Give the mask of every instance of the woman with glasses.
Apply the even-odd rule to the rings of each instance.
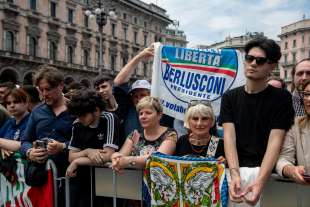
[[[139,131],[135,130],[127,137],[125,142],[120,151],[115,153],[111,155],[112,164],[111,166],[114,170],[119,171],[124,168],[129,167],[135,167],[142,168],[145,166],[147,158],[155,151],[157,151],[166,154],[172,154],[175,150],[176,143],[177,139],[177,134],[175,130],[170,128],[164,127],[160,125],[160,120],[163,113],[161,104],[159,103],[158,99],[148,96],[146,96],[139,101],[136,107],[138,112],[139,120],[144,131]]]
[[[6,121],[4,125],[0,129],[0,147],[2,155],[4,158],[9,156],[20,148],[20,139],[24,132],[28,121],[29,116],[28,107],[28,97],[26,93],[23,89],[12,89],[4,98],[4,102],[6,107],[12,118]]]
[[[302,91],[299,92],[303,98],[303,101],[306,114],[304,116],[296,118],[294,124],[291,129],[287,132],[280,154],[279,158],[277,162],[276,169],[279,174],[285,177],[289,177],[296,182],[302,184],[310,184],[310,80],[306,80],[302,86]]]
[[[190,156],[209,157],[213,157],[219,159],[220,161],[224,161],[224,147],[223,140],[215,136],[216,132],[215,120],[215,116],[209,101],[191,101],[188,108],[185,113],[184,126],[188,129],[188,133],[180,137],[177,142],[176,150],[175,155],[179,156],[183,156],[187,155]]]

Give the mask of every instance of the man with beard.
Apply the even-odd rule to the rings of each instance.
[[[303,100],[299,93],[301,87],[303,82],[305,82],[305,80],[310,79],[310,58],[306,58],[308,59],[304,59],[297,63],[293,69],[292,70],[293,83],[292,92],[293,108],[294,106],[295,116],[297,117],[305,115],[305,112],[303,104]]]

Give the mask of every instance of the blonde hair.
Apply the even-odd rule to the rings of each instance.
[[[216,124],[215,123],[215,116],[213,110],[211,106],[207,106],[201,103],[194,106],[190,106],[186,111],[184,121],[184,127],[188,129],[190,129],[189,124],[189,120],[196,115],[200,115],[204,117],[207,117],[212,119],[212,125]]]
[[[145,96],[147,97],[144,97],[140,100],[136,106],[136,110],[139,112],[142,108],[148,107],[149,108],[153,108],[157,113],[161,114],[163,111],[163,109],[161,105],[159,100],[157,98],[149,96]]]

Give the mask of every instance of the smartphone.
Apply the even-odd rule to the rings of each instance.
[[[47,148],[47,142],[43,140],[37,140],[36,143],[38,148],[48,149]]]
[[[304,175],[303,173],[303,177],[306,182],[310,182],[310,174],[305,173]]]

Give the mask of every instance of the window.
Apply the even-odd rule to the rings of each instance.
[[[116,55],[115,54],[111,54],[111,70],[113,70],[114,71],[116,67]]]
[[[138,44],[137,41],[138,36],[137,38],[138,35],[138,32],[136,31],[134,31],[134,43],[137,44]]]
[[[293,46],[291,47],[295,48],[296,46],[296,39],[294,39],[293,42]]]
[[[147,22],[145,20],[144,25],[145,29],[147,26]]]
[[[14,33],[10,31],[6,31],[5,36],[5,48],[7,51],[14,52],[14,48],[15,50],[14,46],[15,42],[14,44]]]
[[[89,17],[86,15],[84,15],[84,25],[87,29],[89,26]]]
[[[302,43],[304,43],[305,39],[304,41],[305,37],[304,39],[304,34],[302,34]]]
[[[287,63],[287,54],[284,54],[284,63]]]
[[[287,80],[288,76],[287,70],[284,70],[284,79]]]
[[[89,51],[86,49],[84,49],[83,54],[83,64],[86,66],[90,65],[89,64]]]
[[[50,16],[55,17],[56,17],[56,6],[57,6],[55,2],[51,1],[50,4]]]
[[[74,64],[74,48],[72,46],[68,46],[67,49],[67,62],[72,64],[73,62]]]
[[[284,49],[288,49],[288,42],[285,42],[285,46]]]
[[[72,24],[74,23],[73,19],[74,21],[74,10],[70,8],[68,8],[68,21],[71,25]]]
[[[127,18],[127,14],[125,13],[123,13],[123,19],[126,20]]]
[[[147,63],[143,63],[143,68],[144,76],[147,76]]]
[[[116,25],[112,23],[111,26],[111,34],[114,39],[115,37],[115,31]]]
[[[35,53],[37,53],[36,49],[37,51],[37,42],[36,38],[32,37],[29,37],[29,54],[30,56],[34,56],[34,58],[37,54]]]
[[[30,0],[29,4],[30,2],[30,9],[32,10],[36,10],[36,0]]]
[[[126,27],[123,28],[124,32],[124,40],[127,41],[127,34],[128,28]]]
[[[292,53],[292,62],[295,63],[296,63],[296,53]]]
[[[7,0],[7,2],[12,3],[14,3],[14,0]]]
[[[146,48],[147,44],[147,34],[144,34],[144,45]]]
[[[54,61],[57,59],[57,44],[53,41],[49,41],[49,58]]]
[[[134,17],[134,24],[138,24],[136,23],[138,22],[137,17]]]
[[[127,64],[128,60],[128,56],[126,55],[124,55],[122,59],[122,65],[125,66]]]

